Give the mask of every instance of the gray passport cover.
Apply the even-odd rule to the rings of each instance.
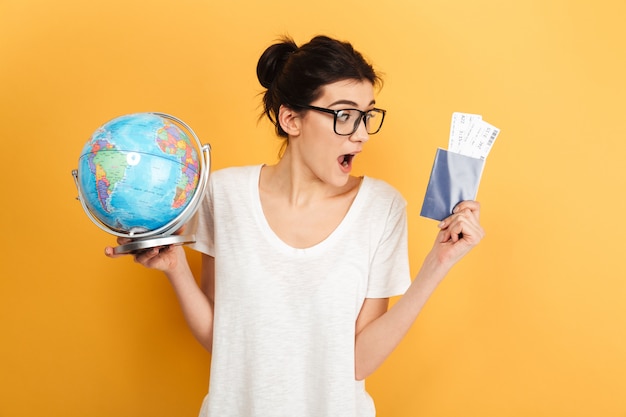
[[[450,215],[457,204],[465,200],[475,200],[485,161],[449,151],[439,148],[436,153],[420,215],[429,218],[441,221]]]

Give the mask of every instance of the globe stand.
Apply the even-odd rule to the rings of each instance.
[[[142,251],[156,247],[164,247],[174,245],[183,245],[191,243],[195,243],[195,235],[169,235],[171,236],[155,237],[135,239],[129,243],[115,247],[113,250],[115,254],[135,254]]]

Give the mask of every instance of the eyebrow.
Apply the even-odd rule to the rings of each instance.
[[[350,105],[357,107],[358,105],[357,103],[349,100],[339,100],[330,104],[329,107],[341,104]],[[373,100],[368,104],[371,106],[375,104],[375,100]]]

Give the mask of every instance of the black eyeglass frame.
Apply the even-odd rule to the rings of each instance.
[[[366,122],[366,118],[369,112],[373,111],[380,112],[381,116],[380,124],[377,130],[373,132],[367,132],[368,135],[373,135],[379,132],[382,127],[385,118],[386,110],[378,108],[373,108],[366,111],[362,111],[358,109],[352,108],[347,108],[335,110],[309,105],[297,105],[293,107],[298,107],[306,109],[313,110],[330,114],[334,115],[333,124],[333,129],[336,134],[342,136],[349,136],[355,133],[360,124],[362,120],[367,131],[368,125]],[[356,111],[360,113],[360,117],[357,118],[354,124],[353,130],[349,133],[338,133],[336,128],[337,120],[339,113],[348,110],[352,110]]]

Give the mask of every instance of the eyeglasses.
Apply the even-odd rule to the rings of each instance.
[[[359,126],[362,120],[368,133],[370,135],[376,134],[381,129],[386,111],[382,109],[375,108],[365,111],[350,108],[348,109],[335,110],[309,105],[298,105],[297,107],[318,111],[334,115],[334,120],[333,129],[336,134],[344,136],[349,136],[356,132]]]

